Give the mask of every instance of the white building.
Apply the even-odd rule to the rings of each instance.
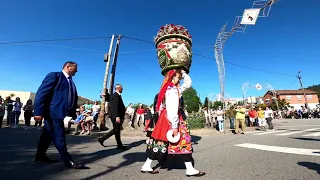
[[[31,99],[33,101],[34,101],[35,95],[35,93],[31,92],[16,91],[4,90],[0,90],[0,95],[4,100],[7,96],[11,96],[11,99],[14,100],[15,100],[16,97],[19,97],[24,106],[28,100]],[[24,111],[22,110],[21,114],[19,119],[22,120],[24,120]],[[6,119],[6,115],[5,113],[4,119]]]

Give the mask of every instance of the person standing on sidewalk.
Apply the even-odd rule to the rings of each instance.
[[[10,99],[12,98],[9,95],[7,98],[6,96],[5,104],[7,112],[7,126],[9,126],[13,127],[14,123],[14,118],[13,107],[14,101]]]
[[[144,132],[145,132],[150,128],[152,116],[149,106],[148,108],[147,106],[146,111],[144,117],[145,121],[145,125]]]
[[[2,128],[3,119],[5,114],[5,105],[3,100],[1,96],[0,97],[0,128]]]
[[[245,128],[245,117],[246,109],[243,107],[237,106],[236,113],[236,121],[235,134],[238,134],[239,132],[239,125],[241,126],[241,130],[242,130],[241,134],[244,134]]]
[[[13,128],[17,128],[19,125],[19,119],[21,114],[21,110],[23,106],[23,104],[18,96],[17,98],[16,96],[16,100],[14,104],[14,121]]]
[[[264,129],[265,127],[266,120],[265,119],[265,111],[261,109],[263,108],[259,107],[258,114],[258,124],[261,129]]]
[[[30,124],[31,118],[33,115],[33,113],[34,107],[31,99],[29,99],[23,109],[24,111],[24,116],[26,128],[24,129],[26,130],[30,128]]]
[[[266,107],[265,114],[265,118],[267,122],[268,126],[269,126],[267,131],[271,131],[275,130],[273,128],[273,122],[272,124],[273,116],[273,111],[268,107]]]
[[[236,110],[235,112],[233,105],[229,110],[227,115],[228,115],[230,122],[230,129],[234,129],[235,127],[234,122],[235,124],[235,120]]]
[[[223,116],[224,112],[221,108],[221,106],[219,106],[217,111],[217,115],[218,127],[220,133],[222,133],[224,130],[224,121]]]

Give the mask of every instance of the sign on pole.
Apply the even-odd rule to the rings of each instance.
[[[242,19],[241,24],[248,25],[255,25],[256,22],[260,12],[260,9],[245,9]]]
[[[255,86],[256,89],[260,91],[262,88],[262,86],[261,85],[257,83]]]

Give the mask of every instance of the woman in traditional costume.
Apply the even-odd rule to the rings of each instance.
[[[193,152],[190,132],[187,124],[185,120],[183,119],[182,114],[180,107],[180,98],[183,92],[187,89],[191,87],[191,79],[187,73],[183,70],[177,69],[171,69],[166,75],[160,90],[158,97],[157,106],[156,108],[160,115],[157,123],[152,134],[152,139],[149,140],[147,150],[148,158],[142,167],[141,172],[145,172],[153,174],[160,173],[152,169],[151,164],[153,160],[160,156],[160,158],[166,156],[166,152],[169,155],[178,155],[182,158],[185,163],[187,176],[202,176],[206,174],[197,170],[193,167],[192,162],[193,162],[192,153]],[[171,137],[167,134],[171,135],[173,139],[180,137],[178,142],[171,142]],[[185,79],[183,84],[180,88],[178,84],[181,78]]]

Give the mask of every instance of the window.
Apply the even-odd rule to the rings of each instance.
[[[286,96],[286,100],[289,101],[291,101],[291,96]]]
[[[307,96],[309,101],[310,100],[312,99],[312,95],[309,95]]]
[[[297,95],[298,101],[301,101],[302,99],[302,95]]]

